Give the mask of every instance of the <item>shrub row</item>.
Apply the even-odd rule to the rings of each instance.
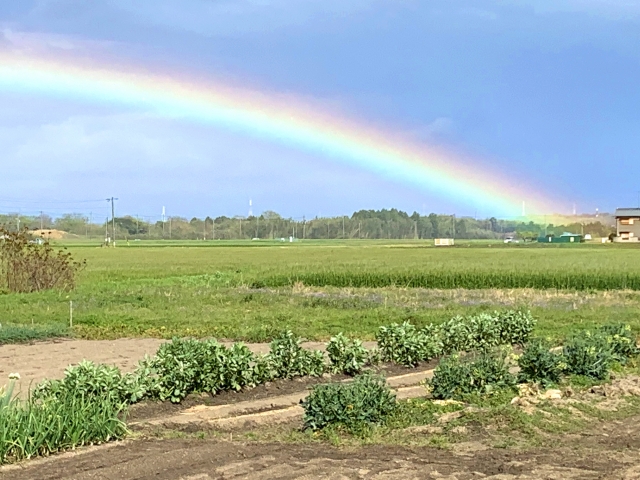
[[[471,394],[485,394],[515,385],[518,381],[540,383],[546,386],[558,383],[563,375],[578,375],[598,380],[606,379],[614,362],[625,363],[629,358],[639,354],[635,338],[629,326],[621,325],[610,325],[601,327],[593,331],[582,331],[570,336],[561,352],[553,351],[548,343],[539,339],[532,339],[525,347],[523,352],[518,358],[519,373],[517,376],[509,372],[506,356],[495,351],[464,356],[453,355],[442,360],[434,372],[434,376],[428,383],[432,391],[433,397],[438,399],[461,398]]]
[[[613,363],[616,362],[624,364],[631,357],[638,355],[640,351],[637,346],[637,341],[629,325],[606,325],[592,331],[581,331],[569,337],[561,352],[556,353],[549,351],[549,344],[538,339],[529,343],[520,357],[518,362],[521,370],[520,377],[522,381],[539,382],[545,384],[557,383],[562,374],[568,374],[579,375],[599,380],[607,378]]]
[[[499,345],[509,345],[526,343],[536,323],[530,312],[509,310],[504,312],[485,313],[469,317],[457,316],[438,326],[430,325],[420,330],[410,323],[396,324],[380,328],[376,336],[383,360],[410,366],[414,366],[423,361],[442,355],[465,351],[487,352]]]
[[[239,343],[226,347],[215,340],[175,339],[161,345],[155,357],[146,359],[140,364],[138,377],[145,380],[142,389],[148,397],[179,402],[191,393],[215,393],[225,390],[239,390],[243,387],[257,385],[278,378],[290,378],[298,376],[319,376],[326,370],[323,352],[303,349],[300,344],[301,340],[290,331],[286,331],[271,342],[269,355],[256,356],[246,345]]]

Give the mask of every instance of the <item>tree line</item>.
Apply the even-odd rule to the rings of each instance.
[[[422,239],[445,238],[470,239],[500,239],[510,235],[525,241],[547,234],[559,235],[567,231],[579,234],[590,234],[595,237],[605,237],[614,231],[612,227],[599,221],[565,223],[561,225],[492,218],[484,219],[437,214],[421,215],[416,212],[411,214],[395,209],[383,210],[361,210],[347,216],[301,219],[286,218],[273,211],[267,211],[259,215],[247,217],[186,218],[175,216],[168,217],[163,221],[149,221],[132,216],[115,217],[116,239],[129,239],[227,240],[234,239],[326,239]],[[100,224],[91,222],[86,216],[78,214],[66,214],[54,219],[46,215],[32,216],[0,215],[0,223],[12,228],[27,227],[31,229],[56,229],[81,237],[94,239],[111,237],[112,225],[111,221]]]

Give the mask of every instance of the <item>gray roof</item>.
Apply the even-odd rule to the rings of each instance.
[[[617,208],[615,214],[616,217],[640,217],[640,208]]]

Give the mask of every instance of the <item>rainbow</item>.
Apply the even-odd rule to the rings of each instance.
[[[104,105],[139,108],[161,117],[209,125],[273,142],[321,156],[339,163],[374,173],[386,179],[407,185],[431,195],[437,195],[486,214],[505,217],[521,216],[522,201],[526,201],[528,213],[545,213],[551,211],[554,204],[543,194],[531,194],[530,187],[513,179],[505,178],[495,172],[487,172],[458,155],[438,149],[413,144],[406,139],[325,113],[319,108],[306,105],[292,98],[229,87],[223,84],[189,80],[155,73],[139,72],[121,68],[90,65],[69,59],[51,60],[0,51],[0,92],[45,96]]]

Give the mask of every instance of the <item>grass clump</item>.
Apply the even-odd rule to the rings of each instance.
[[[15,401],[0,409],[0,463],[6,463],[62,451],[84,445],[100,443],[123,438],[127,432],[126,426],[120,417],[126,406],[111,396],[96,398],[89,398],[66,393],[60,397],[43,401],[30,400],[24,403]]]
[[[319,430],[329,427],[341,427],[352,433],[361,432],[371,425],[383,423],[396,409],[396,398],[382,377],[370,374],[363,374],[355,378],[353,382],[325,384],[314,386],[312,392],[302,403],[305,412],[304,417],[304,427],[313,430]]]
[[[70,337],[72,335],[71,331],[66,325],[53,323],[52,324],[40,325],[0,324],[0,345],[5,344],[27,343],[42,340]]]
[[[84,445],[100,443],[123,438],[128,433],[124,420],[128,403],[133,400],[130,379],[120,374],[118,368],[84,362],[80,366],[67,368],[64,380],[41,383],[29,398],[23,401],[12,397],[14,380],[20,377],[12,373],[8,389],[0,389],[0,464],[12,462],[75,448]]]
[[[505,356],[497,353],[485,353],[464,358],[459,355],[453,355],[443,359],[435,370],[433,378],[427,382],[433,397],[437,399],[462,399],[471,394],[490,394],[495,391],[513,387],[516,383],[516,378],[509,371]]]

